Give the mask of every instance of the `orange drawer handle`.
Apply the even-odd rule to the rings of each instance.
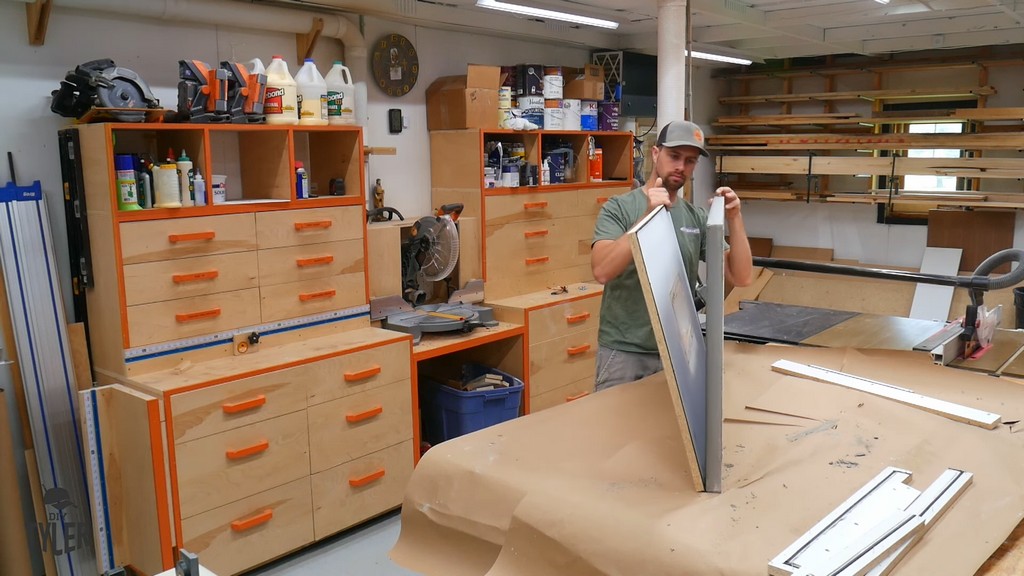
[[[177,323],[182,323],[219,317],[221,314],[221,307],[212,308],[212,309],[194,312],[176,314],[175,316]]]
[[[266,523],[273,518],[273,509],[267,509],[262,512],[246,519],[238,520],[231,522],[231,527],[232,531],[237,532],[245,531]]]
[[[333,298],[336,294],[336,289],[326,290],[317,292],[305,293],[299,293],[299,300],[304,302],[316,299]]]
[[[239,459],[254,455],[263,452],[269,448],[269,441],[263,440],[253,445],[236,450],[230,450],[226,451],[226,457],[231,460]]]
[[[524,202],[523,206],[524,210],[545,208],[549,205],[547,201],[537,201],[535,202]]]
[[[330,228],[334,223],[330,220],[323,220],[321,221],[299,222],[295,222],[294,225],[295,230],[299,231],[322,228],[323,229]]]
[[[225,414],[233,414],[253,409],[261,406],[266,403],[266,399],[265,395],[261,394],[256,397],[251,399],[234,403],[228,403],[222,404],[222,409]]]
[[[302,267],[329,264],[334,261],[333,255],[327,255],[325,256],[307,258],[300,258],[296,259],[296,264],[298,267]]]
[[[347,414],[345,418],[347,422],[352,423],[360,422],[380,415],[383,411],[383,406],[376,406],[376,407],[358,414]]]
[[[602,204],[606,203],[609,199],[609,197],[597,197],[596,199],[596,203],[598,204]]]
[[[591,316],[589,312],[583,312],[583,313],[572,315],[568,315],[565,317],[567,324],[574,324],[586,321]]]
[[[545,263],[549,261],[549,256],[540,256],[542,257],[528,258],[525,259],[525,264],[528,265],[540,264]]]
[[[566,402],[571,402],[579,399],[589,395],[590,393],[589,391],[585,391],[575,395],[566,397]]]
[[[591,347],[590,344],[583,344],[583,345],[572,347],[567,348],[567,354],[571,356],[582,354],[590,350]]]
[[[384,477],[386,472],[384,468],[382,468],[368,475],[358,478],[350,478],[349,481],[350,486],[355,487],[359,487],[367,485]]]
[[[216,236],[216,231],[205,231],[203,232],[177,234],[169,234],[168,237],[169,242],[173,243],[208,240],[213,240]]]
[[[344,380],[347,382],[351,382],[366,379],[381,373],[381,366],[377,365],[363,370],[352,372],[344,372]]]
[[[549,235],[549,230],[542,230],[528,231],[524,232],[524,237],[526,238],[543,237]]]
[[[183,283],[216,279],[219,275],[219,271],[215,269],[207,271],[192,273],[172,274],[172,281],[175,283]]]

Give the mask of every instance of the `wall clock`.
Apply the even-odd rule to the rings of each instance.
[[[399,34],[387,34],[375,43],[372,55],[372,71],[375,82],[387,95],[397,97],[407,94],[413,87],[417,80],[419,70],[417,53],[411,42],[405,37]]]

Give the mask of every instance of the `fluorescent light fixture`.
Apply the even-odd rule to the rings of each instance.
[[[530,7],[493,0],[477,0],[475,6],[544,19],[550,19],[616,30],[619,26],[617,22],[550,10]]]
[[[888,4],[889,2],[889,0],[874,0],[877,2],[881,4]]]
[[[753,62],[748,59],[739,58],[720,55],[696,51],[683,51],[694,58],[720,62],[744,65],[749,65]]]

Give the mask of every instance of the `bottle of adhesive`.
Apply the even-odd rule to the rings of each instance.
[[[194,194],[194,171],[192,162],[183,149],[177,161],[177,168],[179,176],[181,197],[182,206],[187,207],[195,205]]]
[[[118,193],[117,197],[119,210],[126,211],[142,209],[138,203],[138,192],[135,174],[133,156],[129,154],[117,154],[115,157],[115,163],[116,181]]]
[[[293,125],[298,123],[297,85],[295,81],[289,72],[287,64],[281,56],[275,55],[266,70],[267,82],[265,93],[264,111],[267,124],[284,125]]]
[[[309,198],[309,187],[307,174],[304,168],[303,162],[299,161],[295,161],[296,185],[296,199],[304,199]]]
[[[154,167],[153,184],[154,184],[155,208],[176,208],[181,207],[180,194],[180,182],[177,171],[177,165],[173,163],[166,163]]]
[[[194,200],[195,206],[206,206],[206,185],[201,173],[196,172],[193,179],[194,195]]]
[[[295,76],[297,88],[299,108],[299,125],[328,125],[328,92],[325,80],[316,67],[313,58],[305,58],[304,63]]]
[[[347,125],[356,124],[356,99],[355,89],[349,69],[340,61],[335,61],[326,78],[328,106],[328,120],[331,125]]]

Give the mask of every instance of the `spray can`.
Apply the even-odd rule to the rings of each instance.
[[[295,162],[296,184],[296,199],[304,199],[309,198],[309,187],[307,175],[302,161]]]
[[[195,206],[206,206],[206,185],[201,173],[196,172],[193,179],[194,199]]]
[[[327,86],[324,78],[318,71],[312,58],[305,58],[304,63],[295,76],[295,80],[297,88],[297,99],[299,106],[299,125],[328,125],[328,95]]]
[[[280,55],[275,55],[266,70],[267,80],[265,95],[264,111],[267,124],[286,125],[293,125],[298,123],[297,87],[295,81],[289,72],[287,64]]]
[[[193,182],[194,176],[193,164],[183,148],[177,162],[177,167],[180,184],[181,200],[182,206],[187,207],[195,205],[194,196],[194,186]]]
[[[356,98],[355,89],[349,69],[340,61],[335,61],[325,79],[327,87],[328,113],[329,124],[336,125],[356,124]]]
[[[134,167],[134,160],[132,155],[128,154],[117,154],[115,157],[115,165],[117,192],[118,209],[124,211],[137,210],[141,209],[138,203],[138,193]]]

